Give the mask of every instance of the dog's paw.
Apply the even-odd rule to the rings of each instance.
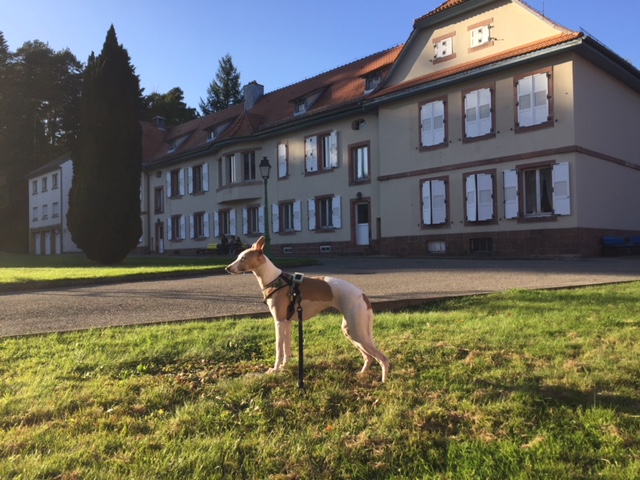
[[[269,368],[265,373],[266,374],[273,374],[278,373],[282,370],[271,367],[273,368]]]

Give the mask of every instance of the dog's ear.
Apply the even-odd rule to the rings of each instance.
[[[253,248],[261,253],[263,251],[266,240],[264,236],[262,236],[254,243]]]

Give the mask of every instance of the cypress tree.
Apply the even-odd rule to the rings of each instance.
[[[140,201],[140,186],[142,167],[142,135],[139,121],[141,109],[141,93],[139,81],[127,51],[118,42],[113,24],[108,32],[103,48],[99,56],[90,55],[85,71],[80,111],[80,127],[77,144],[72,156],[74,172],[69,198],[68,226],[73,240],[89,259],[98,263],[108,265],[120,263],[138,244],[142,231]]]

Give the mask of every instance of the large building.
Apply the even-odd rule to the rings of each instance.
[[[257,81],[246,85],[244,103],[167,130],[160,122],[145,126],[145,162],[142,183],[143,236],[140,251],[191,254],[225,236],[238,236],[247,244],[263,233],[266,212],[274,253],[308,254],[331,251],[335,253],[428,254],[517,256],[600,254],[602,235],[640,235],[640,217],[632,207],[640,203],[640,142],[635,119],[640,110],[640,71],[590,36],[563,28],[519,0],[449,0],[414,22],[407,43],[267,94]],[[267,186],[267,206],[259,164],[265,156],[273,167]]]

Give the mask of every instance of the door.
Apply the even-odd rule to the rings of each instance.
[[[369,205],[368,201],[363,203],[357,203],[355,206],[356,230],[356,245],[370,245],[370,222]]]
[[[155,225],[155,251],[158,253],[164,253],[164,222],[157,221]]]

